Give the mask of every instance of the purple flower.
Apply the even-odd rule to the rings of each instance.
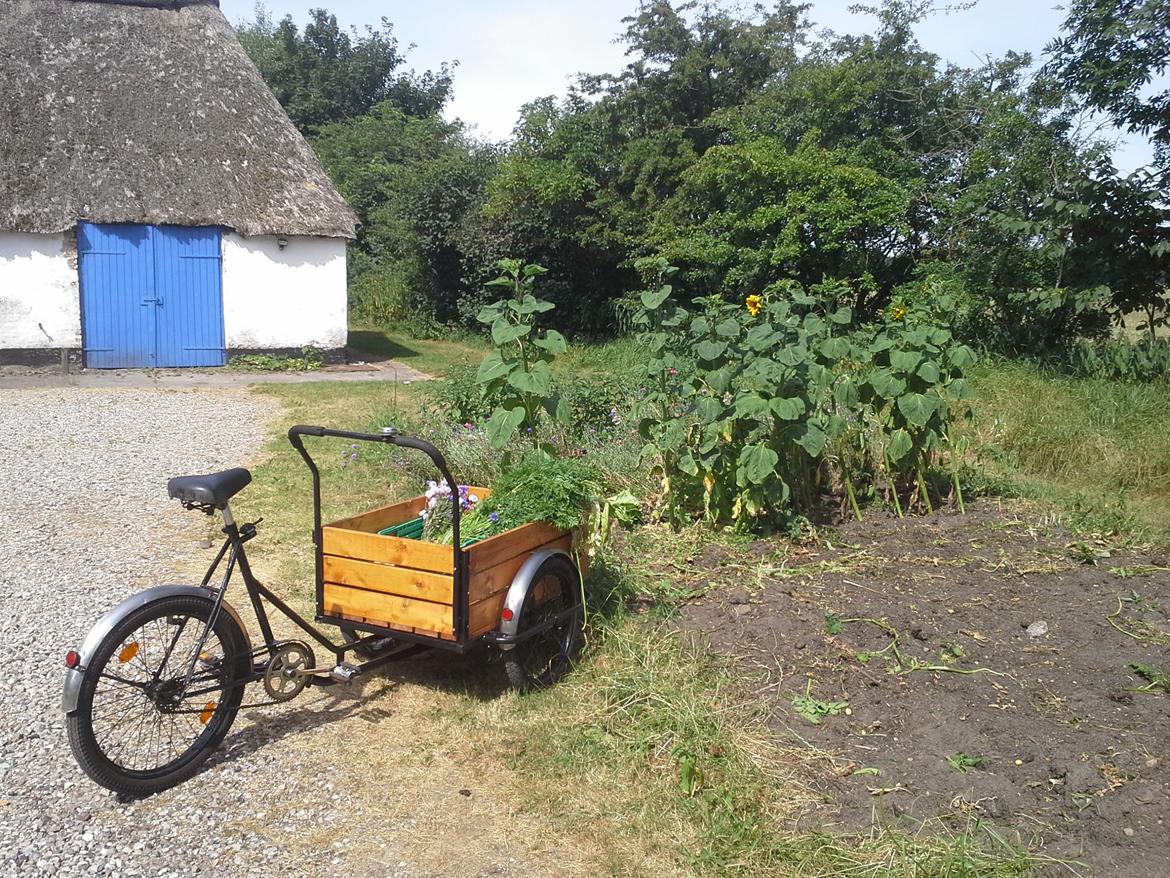
[[[489,514],[489,518],[492,523],[497,523],[499,519],[499,513],[494,511]]]

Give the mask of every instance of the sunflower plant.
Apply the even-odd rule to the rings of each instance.
[[[475,375],[484,399],[496,401],[485,430],[494,449],[504,448],[518,432],[523,430],[531,439],[534,447],[539,447],[539,431],[544,414],[565,424],[571,417],[567,403],[553,391],[552,365],[557,355],[565,353],[567,346],[562,334],[553,329],[542,330],[539,325],[540,316],[554,309],[554,304],[534,296],[535,280],[548,270],[539,265],[523,263],[520,259],[503,259],[497,263],[502,275],[487,283],[488,287],[503,287],[511,294],[508,298],[486,305],[477,316],[478,321],[489,326],[494,348],[481,363]]]
[[[642,313],[636,318],[650,353],[643,375],[647,385],[639,429],[645,443],[641,453],[661,475],[665,510],[676,518],[700,511],[707,520],[755,525],[765,521],[780,523],[812,508],[824,491],[841,486],[857,516],[861,516],[858,494],[874,492],[882,479],[897,510],[902,511],[898,491],[915,484],[920,502],[930,508],[924,472],[949,439],[949,424],[956,404],[970,395],[963,373],[975,356],[928,315],[904,313],[880,326],[855,327],[852,309],[838,305],[830,292],[814,296],[796,284],[777,286],[734,303],[715,296],[697,300],[695,312],[675,304],[669,284],[662,284],[642,295]],[[669,276],[664,265],[656,266],[660,277]]]

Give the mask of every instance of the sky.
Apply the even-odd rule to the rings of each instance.
[[[499,140],[509,137],[521,105],[543,95],[563,95],[576,73],[618,72],[625,63],[623,46],[614,43],[614,37],[624,29],[621,19],[636,10],[636,0],[428,0],[379,4],[357,0],[266,0],[267,10],[278,19],[290,14],[298,25],[304,24],[312,7],[324,7],[336,15],[343,26],[377,25],[384,16],[391,21],[402,48],[414,43],[406,64],[418,70],[437,69],[442,62],[459,61],[454,73],[454,95],[445,115],[460,118],[486,139]],[[933,15],[916,28],[920,44],[946,61],[969,66],[986,57],[1002,55],[1009,50],[1026,51],[1038,56],[1058,31],[1064,16],[1053,0],[979,0],[973,8]],[[815,25],[843,33],[872,31],[873,18],[848,11],[857,0],[813,0],[810,16]],[[1101,135],[1119,138],[1114,161],[1124,173],[1148,163],[1151,150],[1145,139],[1106,131]],[[255,0],[220,0],[223,12],[232,23],[252,18]]]

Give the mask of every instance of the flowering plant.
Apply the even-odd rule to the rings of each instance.
[[[435,542],[451,542],[453,504],[451,488],[446,482],[427,481],[425,493],[425,504],[420,514],[424,521],[424,539]],[[471,491],[468,485],[458,485],[459,505],[462,513],[470,512],[480,503],[480,497]]]

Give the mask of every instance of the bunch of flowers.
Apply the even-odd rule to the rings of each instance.
[[[446,482],[427,481],[425,493],[426,502],[420,514],[424,521],[424,538],[434,542],[450,542],[450,533],[452,529],[452,494],[450,486]],[[480,497],[471,491],[468,485],[458,485],[459,505],[462,513],[466,514],[472,511],[480,501]]]

